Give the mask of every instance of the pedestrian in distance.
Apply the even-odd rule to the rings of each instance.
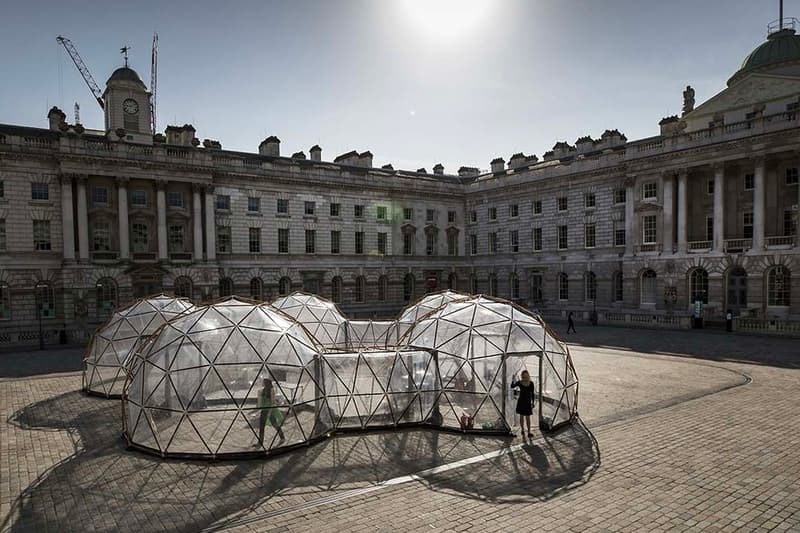
[[[570,331],[576,333],[576,331],[573,316],[573,312],[569,312],[568,317],[568,326],[567,333],[570,333]]]
[[[533,412],[535,393],[534,385],[527,370],[524,370],[521,374],[521,379],[516,380],[516,373],[514,376],[514,380],[511,385],[511,389],[519,389],[515,412],[519,415],[520,425],[520,429],[524,437],[525,434],[524,427],[527,425],[527,437],[532,438],[530,419]]]
[[[280,440],[279,444],[285,440],[285,436],[282,430],[281,425],[283,421],[278,409],[274,407],[276,402],[272,380],[266,377],[263,381],[263,387],[258,396],[257,405],[260,411],[260,420],[259,427],[258,446],[263,446],[265,429],[266,425],[269,424],[275,428]]]

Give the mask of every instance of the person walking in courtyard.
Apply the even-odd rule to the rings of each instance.
[[[576,331],[573,316],[573,312],[569,312],[568,317],[568,326],[567,333],[570,333],[570,331],[576,333]]]
[[[525,425],[527,425],[527,434],[528,438],[532,438],[530,418],[533,413],[535,390],[534,385],[527,370],[524,370],[521,374],[521,379],[512,381],[511,389],[519,389],[515,412],[520,416],[520,429],[523,435],[525,435]]]
[[[260,410],[260,416],[258,445],[263,447],[264,441],[265,426],[269,424],[276,429],[278,435],[280,444],[285,440],[285,436],[280,426],[283,420],[278,414],[278,409],[274,407],[275,403],[275,395],[272,380],[266,377],[263,381],[263,387],[258,396],[257,405]]]

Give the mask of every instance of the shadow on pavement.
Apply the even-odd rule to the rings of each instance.
[[[212,462],[164,460],[126,449],[120,435],[120,403],[94,398],[75,391],[29,405],[11,416],[9,422],[27,430],[67,429],[78,442],[76,454],[51,467],[20,495],[0,530],[21,531],[68,531],[77,530],[152,531],[156,530],[195,531],[214,525],[228,525],[249,513],[273,513],[305,505],[320,498],[329,498],[405,475],[511,446],[515,441],[496,437],[476,437],[419,429],[341,435],[302,449],[268,459]],[[579,424],[497,458],[425,476],[424,481],[432,490],[444,490],[473,498],[526,502],[548,498],[569,487],[586,482],[599,464],[599,452],[591,435]]]

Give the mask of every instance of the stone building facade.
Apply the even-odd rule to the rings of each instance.
[[[231,293],[266,300],[300,288],[335,300],[352,316],[387,317],[427,291],[451,288],[506,297],[547,314],[597,311],[610,321],[626,315],[667,322],[692,313],[699,300],[706,317],[721,317],[728,308],[737,315],[786,320],[800,316],[798,225],[800,149],[800,38],[787,28],[775,32],[749,56],[720,93],[695,108],[693,90],[687,87],[682,115],[662,119],[658,136],[629,142],[619,130],[606,130],[598,140],[583,136],[573,144],[559,142],[541,158],[520,154],[492,161],[490,172],[466,167],[447,175],[441,165],[413,172],[373,166],[372,153],[352,151],[325,162],[320,147],[283,156],[276,136],[265,139],[253,153],[227,151],[211,138],[200,143],[193,126],[169,126],[163,134],[151,134],[148,90],[133,69],[121,67],[108,80],[105,95],[106,125],[102,131],[66,123],[64,112],[51,108],[48,128],[0,125],[0,345],[36,339],[39,315],[50,339],[60,331],[79,339],[118,305],[161,290],[188,296],[199,302]]]

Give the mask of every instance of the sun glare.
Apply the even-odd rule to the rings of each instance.
[[[444,40],[456,39],[480,28],[484,18],[493,4],[492,0],[400,0],[401,8],[407,15],[411,24],[426,33]]]

